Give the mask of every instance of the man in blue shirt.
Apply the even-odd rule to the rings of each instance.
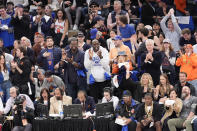
[[[132,52],[132,45],[131,45],[132,43],[130,42],[130,38],[136,33],[134,27],[129,24],[128,25],[128,20],[126,15],[123,15],[119,16],[119,18],[118,23],[120,27],[119,28],[120,33],[123,39],[122,39],[124,44],[128,46],[131,50]]]
[[[39,64],[41,64],[43,69],[46,70],[52,70],[50,71],[54,72],[54,68],[58,67],[59,62],[61,59],[61,49],[59,48],[57,48],[53,46],[54,44],[53,38],[50,36],[49,35],[46,39],[46,42],[47,48],[46,48],[42,50],[37,58],[38,65]]]

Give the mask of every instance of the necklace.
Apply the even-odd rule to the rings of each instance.
[[[129,114],[129,118],[131,115],[131,111],[128,110],[127,105],[126,106],[126,110]]]

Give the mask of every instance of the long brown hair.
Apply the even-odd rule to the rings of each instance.
[[[0,54],[0,61],[2,59],[2,55],[4,57],[4,61],[3,66],[4,69],[2,70],[5,72],[7,72],[7,68],[5,60],[5,56],[2,54]],[[0,71],[2,71],[1,66],[0,67]]]
[[[170,83],[168,79],[168,76],[165,74],[161,74],[160,77],[162,76],[163,77],[166,79],[166,91],[165,93],[165,88],[161,83],[160,81],[159,84],[159,88],[160,86],[159,91],[160,93],[163,98],[166,92],[168,96],[169,95],[171,88],[169,87],[171,87]]]
[[[167,43],[170,45],[169,48],[170,52],[173,51],[174,51],[174,50],[171,43]],[[164,43],[162,43],[161,50],[163,52],[165,52]]]

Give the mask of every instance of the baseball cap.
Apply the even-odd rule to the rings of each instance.
[[[164,38],[163,43],[170,43],[170,40],[169,39],[165,39]]]
[[[106,20],[104,18],[100,16],[96,16],[94,19],[95,22],[102,20],[102,21]]]
[[[122,40],[122,37],[118,35],[116,36],[114,36],[116,37],[111,40]]]
[[[23,8],[25,7],[21,4],[17,4],[15,7]]]
[[[127,97],[132,96],[130,91],[129,90],[125,90],[124,92],[123,90],[123,94],[122,97]]]
[[[127,55],[125,51],[119,51],[118,54],[118,56],[127,56]]]

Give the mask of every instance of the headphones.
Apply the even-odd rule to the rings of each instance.
[[[54,88],[56,89],[54,90],[59,89],[61,96],[65,95],[64,94],[64,90],[62,88],[56,87],[58,88]]]
[[[110,87],[105,87],[103,90],[103,92],[107,92],[111,95],[109,96],[112,97],[113,93]]]

